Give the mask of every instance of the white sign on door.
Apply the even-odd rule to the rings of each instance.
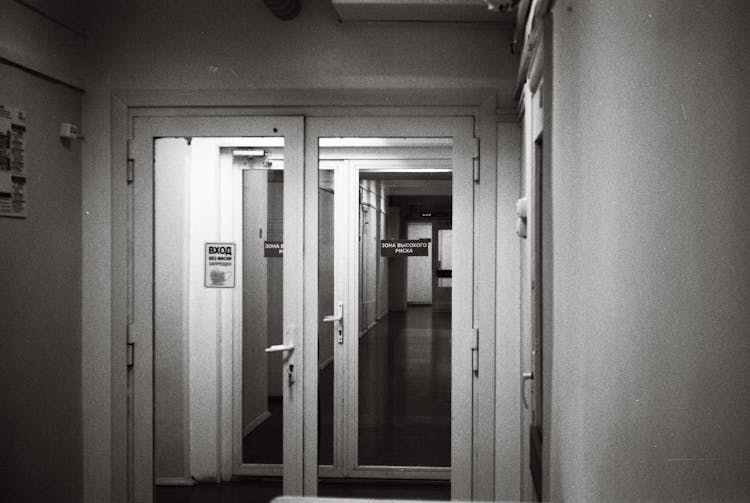
[[[235,284],[235,256],[236,248],[234,243],[205,243],[205,275],[204,286],[210,288],[234,288]]]

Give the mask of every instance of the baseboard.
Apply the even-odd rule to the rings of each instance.
[[[196,482],[193,478],[185,476],[187,477],[157,477],[155,480],[155,485],[160,486],[191,486],[196,484]]]
[[[327,367],[333,362],[334,358],[334,356],[332,355],[321,363],[319,365],[319,370],[323,370]]]
[[[249,423],[243,427],[243,438],[250,433],[264,422],[271,417],[271,413],[266,410],[254,419]]]

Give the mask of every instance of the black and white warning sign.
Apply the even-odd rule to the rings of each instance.
[[[380,257],[386,257],[409,256],[428,256],[430,239],[414,239],[410,240],[399,239],[395,240],[380,240]]]
[[[236,248],[234,243],[205,243],[205,279],[204,286],[210,288],[234,288],[235,284],[235,257]]]
[[[279,258],[283,257],[283,253],[284,249],[283,241],[264,241],[264,257],[269,258]]]

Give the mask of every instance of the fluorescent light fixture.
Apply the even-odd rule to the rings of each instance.
[[[319,140],[319,147],[448,147],[452,146],[452,138],[448,137],[444,138],[434,137],[399,137],[375,137],[321,137]]]
[[[232,154],[236,157],[261,157],[266,155],[266,151],[261,149],[245,149],[241,150],[234,150]]]
[[[448,173],[452,172],[452,168],[402,168],[389,167],[385,168],[361,168],[360,172],[370,173],[374,172],[379,173]]]

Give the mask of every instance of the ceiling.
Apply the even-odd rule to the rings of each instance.
[[[443,22],[487,22],[515,24],[515,12],[504,12],[499,9],[492,10],[488,8],[489,4],[493,5],[504,4],[506,0],[439,0],[331,0],[334,7],[342,21],[402,21]]]

